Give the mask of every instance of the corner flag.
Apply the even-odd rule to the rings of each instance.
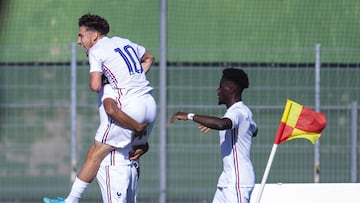
[[[326,127],[326,119],[325,115],[303,106],[291,100],[287,100],[283,115],[279,126],[277,134],[275,139],[274,144],[280,144],[289,140],[300,138],[304,138],[309,140],[314,145],[316,141],[321,135],[322,130]]]
[[[292,139],[300,138],[304,138],[309,140],[313,144],[315,144],[317,140],[321,135],[322,130],[326,127],[326,118],[324,114],[315,111],[309,108],[303,106],[295,102],[288,99],[286,103],[282,118],[274,142],[265,170],[261,183],[258,195],[255,203],[260,203],[261,198],[265,185],[278,145]]]

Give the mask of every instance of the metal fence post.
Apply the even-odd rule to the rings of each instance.
[[[160,100],[159,104],[160,108],[160,122],[159,126],[160,130],[159,157],[159,168],[160,186],[159,203],[166,203],[166,178],[167,174],[166,169],[166,123],[167,125],[166,112],[167,105],[166,96],[166,90],[167,92],[166,83],[167,83],[166,78],[167,54],[167,25],[166,27],[167,21],[167,9],[166,0],[160,0],[160,63],[159,61],[160,67],[159,75],[160,79]]]
[[[316,51],[315,74],[315,110],[319,112],[320,112],[320,73],[321,63],[320,54],[321,56],[320,44],[316,44]],[[320,140],[317,140],[316,144],[315,142],[314,153],[314,181],[315,183],[319,183],[320,181],[320,154],[319,150],[320,146]]]
[[[357,181],[357,142],[358,144],[357,135],[358,137],[357,132],[358,124],[357,126],[358,120],[358,105],[357,101],[354,101],[351,106],[351,164],[350,168],[351,180],[349,180],[353,183],[356,183]]]
[[[76,175],[77,154],[76,148],[77,144],[77,103],[76,90],[77,84],[76,86],[77,80],[77,75],[76,71],[77,67],[76,60],[76,43],[72,43],[71,50],[71,109],[71,116],[70,120],[71,124],[71,142],[70,149],[71,153],[70,178],[70,182],[71,182],[75,179]]]

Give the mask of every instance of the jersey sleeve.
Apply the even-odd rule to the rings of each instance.
[[[135,46],[138,54],[139,59],[141,59],[143,55],[144,55],[146,50],[145,47],[142,46],[135,43],[132,45]]]
[[[231,120],[232,124],[232,128],[234,128],[238,126],[240,122],[242,122],[244,118],[243,114],[240,112],[238,112],[233,110],[231,111],[227,111],[223,117],[223,118],[227,118]]]
[[[89,56],[90,71],[89,69],[90,74],[92,72],[103,72],[101,66],[102,62],[98,59],[96,58],[94,53],[92,52],[90,52],[88,58]]]
[[[257,126],[256,122],[253,120],[251,120],[250,123],[250,130],[253,134],[254,133],[256,132],[258,127]]]
[[[139,53],[139,56],[140,60],[145,53],[146,49],[144,47],[140,46],[139,47],[138,49]]]
[[[232,122],[232,128],[235,128],[239,126],[244,122],[248,124],[245,124],[249,127],[249,131],[252,133],[255,133],[257,128],[257,124],[256,123],[253,119],[252,117],[252,113],[238,109],[233,109],[228,111],[227,111],[223,117],[225,118],[229,118]]]
[[[111,85],[108,84],[104,85],[104,86],[102,98],[101,100],[104,101],[104,99],[108,98],[112,99],[116,101],[115,91],[112,89]]]

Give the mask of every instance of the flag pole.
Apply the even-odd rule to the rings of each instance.
[[[267,164],[264,173],[259,190],[256,201],[256,203],[260,203],[261,198],[267,179],[267,178],[269,174],[272,163],[275,156],[276,151],[278,146],[278,144],[273,144],[273,145]]]

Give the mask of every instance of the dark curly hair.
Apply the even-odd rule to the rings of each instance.
[[[79,27],[83,26],[90,30],[99,32],[102,35],[107,35],[110,29],[108,22],[103,18],[97,15],[93,15],[93,14],[88,13],[86,14],[85,14],[79,18],[78,23]]]
[[[234,82],[239,88],[241,92],[244,89],[249,87],[249,82],[247,74],[241,69],[231,68],[227,68],[223,70],[223,75],[222,77],[226,80]]]

